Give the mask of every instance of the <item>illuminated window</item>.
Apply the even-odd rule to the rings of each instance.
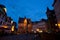
[[[54,25],[57,26],[57,24]]]
[[[8,26],[3,25],[2,27],[4,28],[8,28]]]
[[[58,24],[59,29],[60,28],[60,24]]]

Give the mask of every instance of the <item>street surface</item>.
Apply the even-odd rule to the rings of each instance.
[[[40,37],[38,35],[32,34],[22,34],[18,35],[8,36],[0,37],[0,40],[40,40]]]

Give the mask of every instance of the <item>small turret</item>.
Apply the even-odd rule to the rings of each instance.
[[[0,12],[5,13],[7,12],[5,11],[7,11],[5,6],[4,5],[0,5]]]

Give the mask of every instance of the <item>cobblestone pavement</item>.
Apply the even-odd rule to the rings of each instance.
[[[38,35],[30,34],[20,34],[22,35],[18,35],[8,36],[0,37],[0,40],[41,40],[37,38],[39,38]]]

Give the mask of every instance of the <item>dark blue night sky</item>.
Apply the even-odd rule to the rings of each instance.
[[[6,6],[7,10],[7,15],[13,19],[14,21],[18,22],[19,15],[21,17],[25,17],[26,15],[27,18],[31,18],[32,21],[38,21],[42,19],[42,18],[47,19],[46,12],[47,7],[50,7],[48,8],[52,10],[53,9],[52,5],[54,1],[55,0],[0,0],[0,4],[2,4]]]

